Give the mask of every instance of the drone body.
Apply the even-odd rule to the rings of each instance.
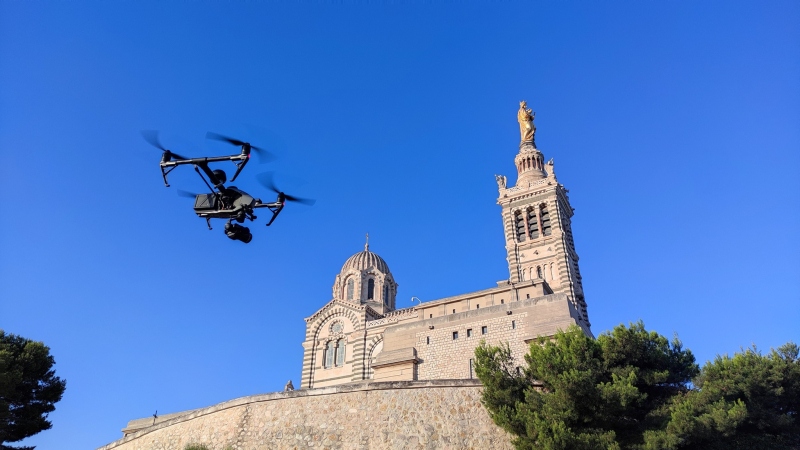
[[[246,220],[256,220],[255,209],[266,208],[272,213],[272,217],[266,225],[271,225],[283,209],[287,200],[312,205],[316,201],[289,196],[278,190],[272,182],[272,173],[260,174],[259,180],[263,185],[277,193],[276,202],[265,203],[234,186],[225,186],[227,179],[225,172],[219,169],[212,170],[207,164],[215,162],[232,161],[236,167],[236,172],[230,181],[233,182],[239,175],[250,159],[251,150],[255,150],[262,155],[268,156],[267,152],[244,142],[211,133],[207,137],[228,142],[235,145],[241,145],[242,149],[240,154],[219,157],[185,158],[162,147],[158,140],[156,132],[141,132],[146,140],[163,151],[160,166],[165,186],[169,187],[167,179],[168,174],[177,167],[183,165],[191,165],[209,188],[210,193],[196,194],[179,191],[180,195],[195,197],[194,210],[198,217],[205,218],[209,229],[211,229],[210,219],[226,219],[225,232],[230,239],[249,243],[253,238],[248,228],[232,222],[242,223]]]

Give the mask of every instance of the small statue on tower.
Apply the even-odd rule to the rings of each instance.
[[[499,175],[495,175],[496,180],[499,189],[506,189],[507,185],[507,179],[505,176]]]
[[[518,112],[518,120],[520,128],[521,138],[521,142],[525,142],[529,141],[533,143],[536,129],[535,125],[533,123],[535,116],[535,112],[532,113],[532,110],[527,108],[527,101],[520,101],[520,108]]]

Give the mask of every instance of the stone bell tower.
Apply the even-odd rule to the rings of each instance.
[[[534,279],[544,279],[554,292],[567,294],[579,315],[578,319],[588,327],[590,326],[578,262],[579,258],[576,252],[571,227],[573,209],[570,205],[567,189],[557,181],[552,158],[545,164],[543,153],[537,149],[534,139],[536,129],[533,123],[534,115],[525,102],[521,102],[518,114],[521,136],[519,151],[515,158],[517,181],[513,187],[506,186],[506,176],[496,176],[499,189],[498,203],[502,208],[502,212],[510,277],[509,282],[513,284]]]

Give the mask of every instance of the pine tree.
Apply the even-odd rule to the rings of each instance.
[[[0,330],[0,450],[30,450],[34,447],[10,447],[4,443],[16,442],[52,427],[52,423],[47,418],[48,414],[56,409],[54,404],[61,399],[67,382],[56,376],[53,367],[55,362],[48,349],[42,342],[37,342]]]
[[[641,322],[627,326],[621,325],[593,340],[576,327],[558,333],[550,339],[542,338],[531,344],[523,369],[519,372],[508,345],[489,346],[484,343],[476,349],[476,373],[484,385],[483,402],[495,422],[513,435],[515,448],[552,450],[581,449],[654,449],[746,448],[783,449],[798,448],[798,394],[800,387],[800,365],[797,346],[790,343],[764,357],[754,349],[707,363],[700,371],[691,352],[685,349],[677,336],[671,341],[655,332],[647,332]]]

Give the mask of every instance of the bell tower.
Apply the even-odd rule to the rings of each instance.
[[[571,227],[573,209],[570,204],[567,189],[557,181],[552,158],[545,164],[543,153],[537,149],[534,139],[535,128],[530,110],[525,102],[521,102],[518,114],[521,136],[519,151],[515,158],[517,181],[513,187],[506,186],[506,176],[496,176],[499,190],[498,204],[501,206],[510,276],[509,282],[514,284],[535,279],[544,279],[554,292],[567,294],[579,315],[578,319],[588,327],[590,326],[578,262],[579,258],[576,252]]]

